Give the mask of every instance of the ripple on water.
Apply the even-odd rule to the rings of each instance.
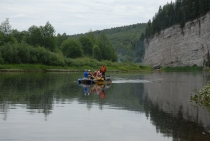
[[[117,80],[113,80],[112,83],[150,83],[153,82],[148,80],[134,79],[127,79],[129,80],[124,79],[121,79]]]

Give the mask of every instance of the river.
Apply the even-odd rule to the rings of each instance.
[[[25,141],[65,141],[69,140],[80,141],[111,141],[115,140],[126,141],[181,141],[210,141],[210,115],[209,111],[190,100],[190,97],[194,95],[197,91],[210,81],[210,74],[207,72],[155,72],[153,73],[106,73],[111,76],[112,82],[110,85],[78,85],[77,79],[83,77],[81,73],[0,73],[0,141],[14,140]]]

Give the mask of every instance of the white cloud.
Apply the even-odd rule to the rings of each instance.
[[[90,28],[94,31],[95,30],[100,30],[115,27],[134,24],[139,23],[145,23],[155,15],[158,10],[160,5],[162,6],[166,4],[168,0],[35,0],[20,0],[16,1],[12,0],[0,0],[0,22],[4,22],[6,18],[10,18],[10,23],[14,29],[18,29],[19,31],[26,30],[32,25],[41,26],[45,25],[46,22],[49,21],[55,29],[57,33],[61,33],[61,34],[65,32],[70,35],[73,34],[89,32]]]

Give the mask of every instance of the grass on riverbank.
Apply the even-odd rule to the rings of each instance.
[[[84,58],[72,59],[69,58],[65,60],[65,64],[61,66],[51,66],[40,64],[0,64],[0,71],[46,71],[52,70],[57,71],[84,71],[85,69],[89,69],[93,71],[96,70],[98,70],[101,66],[103,64],[107,67],[107,71],[152,71],[155,69],[151,67],[141,64],[139,64],[128,62],[121,63],[108,61],[98,61],[94,59],[86,58]],[[186,66],[184,67],[162,67],[160,70],[164,72],[179,71],[195,71],[202,70],[202,67],[193,66],[193,67]]]
[[[0,64],[0,71],[47,71],[51,70],[58,71],[84,71],[85,69],[89,69],[93,71],[95,70],[99,70],[102,64],[103,64],[107,67],[107,71],[152,71],[153,69],[154,68],[140,64],[130,63],[120,63],[108,61],[102,61],[102,62],[92,59],[86,58],[83,58],[79,59],[72,59],[71,61],[67,62],[67,65],[63,66],[49,66],[41,64]]]

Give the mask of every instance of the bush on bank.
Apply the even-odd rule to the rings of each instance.
[[[16,71],[17,68],[17,71],[23,70],[21,71],[46,71],[52,69],[59,71],[65,70],[68,71],[83,71],[86,69],[90,69],[91,71],[98,70],[99,70],[102,64],[103,64],[107,67],[107,71],[131,71],[129,72],[136,71],[145,71],[149,72],[153,70],[147,66],[145,69],[141,69],[138,64],[133,64],[132,68],[131,65],[127,65],[118,63],[112,63],[112,62],[107,64],[107,62],[98,62],[94,60],[92,63],[84,61],[83,61],[82,57],[81,59],[72,59],[68,60],[70,64],[65,66],[54,66],[39,64],[1,64],[0,67],[0,71]],[[92,60],[91,58],[90,60]],[[94,62],[96,63],[93,63]]]
[[[63,56],[63,53],[59,52],[52,52],[43,47],[38,46],[34,47],[26,43],[22,42],[23,43],[7,43],[1,46],[0,47],[0,69],[21,69],[32,70],[59,69],[99,69],[103,63],[109,70],[125,70],[123,71],[132,70],[151,70],[151,68],[146,66],[141,65],[129,62],[125,63],[119,63],[105,60],[99,61],[95,59],[85,57],[77,58],[75,59]]]
[[[193,96],[191,96],[191,100],[195,102],[201,106],[207,108],[210,112],[210,83],[209,83],[203,87]]]

